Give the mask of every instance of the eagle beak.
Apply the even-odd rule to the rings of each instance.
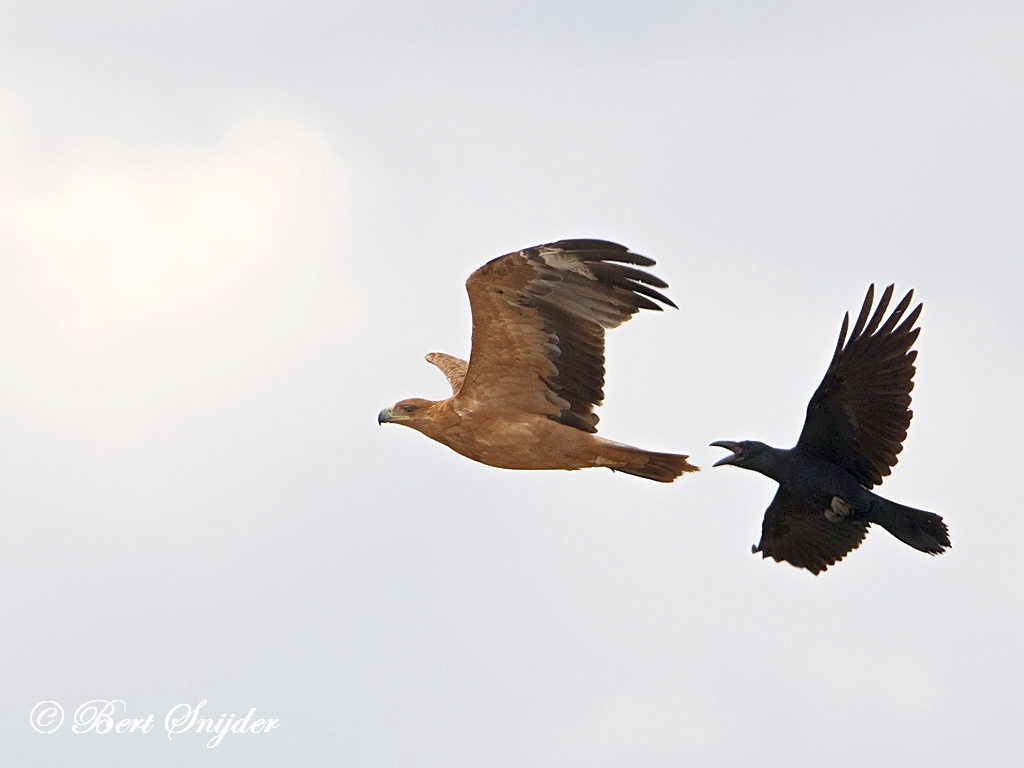
[[[378,425],[392,421],[392,413],[390,408],[385,408],[379,412],[377,422],[378,420]]]
[[[712,465],[715,467],[723,465],[734,464],[736,460],[740,457],[742,449],[738,443],[731,441],[717,441],[710,444],[713,447],[718,447],[725,448],[733,453]]]

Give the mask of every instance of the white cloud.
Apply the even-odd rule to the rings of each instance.
[[[0,356],[14,391],[8,401],[17,409],[42,417],[88,425],[116,421],[130,428],[145,426],[193,404],[189,392],[217,399],[252,384],[326,337],[337,336],[353,318],[354,299],[342,272],[343,172],[338,154],[318,131],[292,120],[256,118],[239,123],[213,146],[134,147],[109,143],[81,145],[58,157],[35,150],[21,120],[8,120],[2,131],[12,148],[0,161]]]

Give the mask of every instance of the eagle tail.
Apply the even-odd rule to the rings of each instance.
[[[687,455],[652,452],[602,439],[598,466],[607,466],[613,470],[664,483],[670,483],[684,473],[699,471],[699,468],[689,463]]]
[[[939,554],[951,546],[947,527],[942,518],[936,514],[904,506],[876,496],[869,515],[870,522],[880,525],[895,537],[914,548],[932,555]]]

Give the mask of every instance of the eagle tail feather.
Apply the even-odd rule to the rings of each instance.
[[[653,452],[607,441],[602,441],[601,466],[608,466],[611,470],[669,484],[684,473],[699,471],[699,467],[689,464],[687,455]]]

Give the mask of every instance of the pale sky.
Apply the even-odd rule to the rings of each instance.
[[[167,3],[0,3],[0,450],[5,533],[0,538],[0,751],[12,766],[568,766],[1013,765],[1020,761],[1024,570],[1016,443],[1024,428],[1024,308],[1024,12],[1018,3],[612,3]],[[376,425],[376,412],[404,397],[444,398],[448,383],[421,356],[433,350],[467,357],[471,319],[463,284],[474,268],[504,252],[567,237],[611,238],[653,258],[680,310],[642,314],[610,335],[601,435],[646,448],[687,453],[705,470],[668,486],[605,471],[518,473],[478,465],[409,430]],[[793,445],[846,313],[857,310],[870,282],[910,289],[924,302],[912,425],[899,463],[878,493],[945,516],[954,549],[931,559],[874,528],[860,548],[820,577],[749,554],[776,485],[758,474],[712,467],[720,438]],[[176,705],[204,700],[207,712],[280,719],[271,733],[229,735],[213,750],[194,732],[167,738],[163,716]],[[123,717],[155,717],[151,733],[71,733],[74,710],[91,699],[124,700]],[[62,704],[67,721],[51,735],[32,730],[29,711],[47,699]]]

